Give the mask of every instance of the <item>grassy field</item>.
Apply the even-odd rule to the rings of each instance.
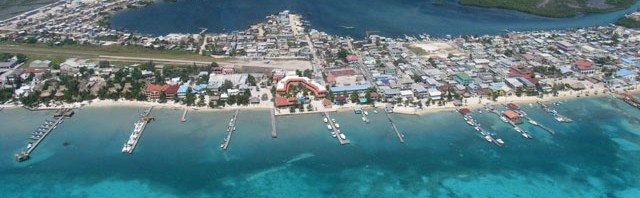
[[[571,17],[582,13],[599,12],[608,12],[615,11],[627,8],[635,3],[637,0],[601,0],[604,4],[597,5],[602,7],[589,7],[587,3],[588,0],[459,0],[459,3],[463,5],[467,5],[483,7],[491,7],[516,10],[537,15],[551,17]]]
[[[4,43],[0,43],[0,48],[11,49],[16,49],[51,52],[74,54],[80,56],[94,56],[105,55],[112,56],[135,57],[148,58],[169,59],[193,61],[211,62],[215,61],[219,62],[233,60],[233,58],[214,58],[205,56],[201,56],[195,53],[185,51],[171,50],[161,50],[146,48],[138,46],[106,46],[84,45],[51,46],[44,44],[26,44]]]

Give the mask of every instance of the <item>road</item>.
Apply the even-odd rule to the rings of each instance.
[[[84,58],[98,58],[98,55],[86,53],[76,52],[67,52],[55,51],[40,49],[24,49],[15,47],[1,46],[0,47],[0,52],[9,53],[14,53],[31,54],[40,55],[61,56],[69,57]]]

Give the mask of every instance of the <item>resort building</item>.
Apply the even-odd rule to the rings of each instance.
[[[328,93],[325,87],[314,81],[306,77],[300,77],[296,75],[292,76],[287,76],[282,79],[277,83],[276,88],[276,92],[279,94],[285,94],[288,92],[291,85],[296,85],[301,84],[308,89],[313,92],[313,94],[317,97],[325,97]]]
[[[590,62],[586,60],[579,60],[574,63],[572,69],[578,73],[586,75],[595,73],[596,69],[596,67]]]
[[[147,99],[152,101],[157,100],[159,99],[162,92],[165,92],[166,98],[167,99],[174,99],[174,96],[177,94],[179,87],[178,85],[164,85],[148,84],[146,87],[145,92]]]
[[[454,75],[454,80],[457,82],[462,84],[466,86],[472,83],[473,81],[473,80],[468,74],[464,73],[458,73]]]

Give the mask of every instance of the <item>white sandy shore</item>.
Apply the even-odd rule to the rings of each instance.
[[[142,101],[112,100],[101,100],[97,99],[78,103],[64,104],[56,106],[39,106],[42,110],[64,108],[97,107],[127,106],[142,107],[155,106],[155,108],[168,109],[182,109],[187,108],[198,111],[226,111],[239,109],[244,110],[267,110],[273,108],[271,102],[263,101],[259,104],[254,104],[243,106],[234,105],[217,108],[188,106],[178,103],[172,102],[162,103]],[[535,103],[538,101],[545,102],[570,99],[581,97],[604,96],[622,92],[640,93],[640,89],[633,87],[627,87],[629,90],[620,88],[615,90],[611,90],[602,88],[596,88],[579,91],[563,91],[554,97],[547,95],[543,98],[532,96],[516,97],[518,96],[498,97],[497,101],[493,101],[488,98],[473,97],[464,99],[462,107],[474,109],[481,108],[486,104],[490,104],[494,105],[508,103],[524,104]],[[276,115],[292,115],[316,113],[329,112],[338,112],[351,111],[358,107],[366,109],[373,108],[369,105],[360,105],[351,103],[343,105],[333,105],[327,108],[320,105],[320,101],[313,101],[314,111],[310,111],[290,113],[288,109],[276,109]],[[394,105],[394,113],[420,115],[434,112],[453,111],[457,108],[450,102],[443,106],[434,105],[424,106],[420,109],[417,107],[412,107],[401,105]],[[8,108],[15,107],[21,107],[21,105],[8,104],[4,104],[0,106]],[[376,103],[375,108],[384,108],[388,103]]]

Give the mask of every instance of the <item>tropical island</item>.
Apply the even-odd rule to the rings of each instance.
[[[610,12],[628,8],[636,2],[635,0],[539,0],[535,1],[529,0],[460,0],[459,3],[463,5],[498,8],[515,10],[541,16],[552,17],[570,17],[585,13],[599,13]]]

